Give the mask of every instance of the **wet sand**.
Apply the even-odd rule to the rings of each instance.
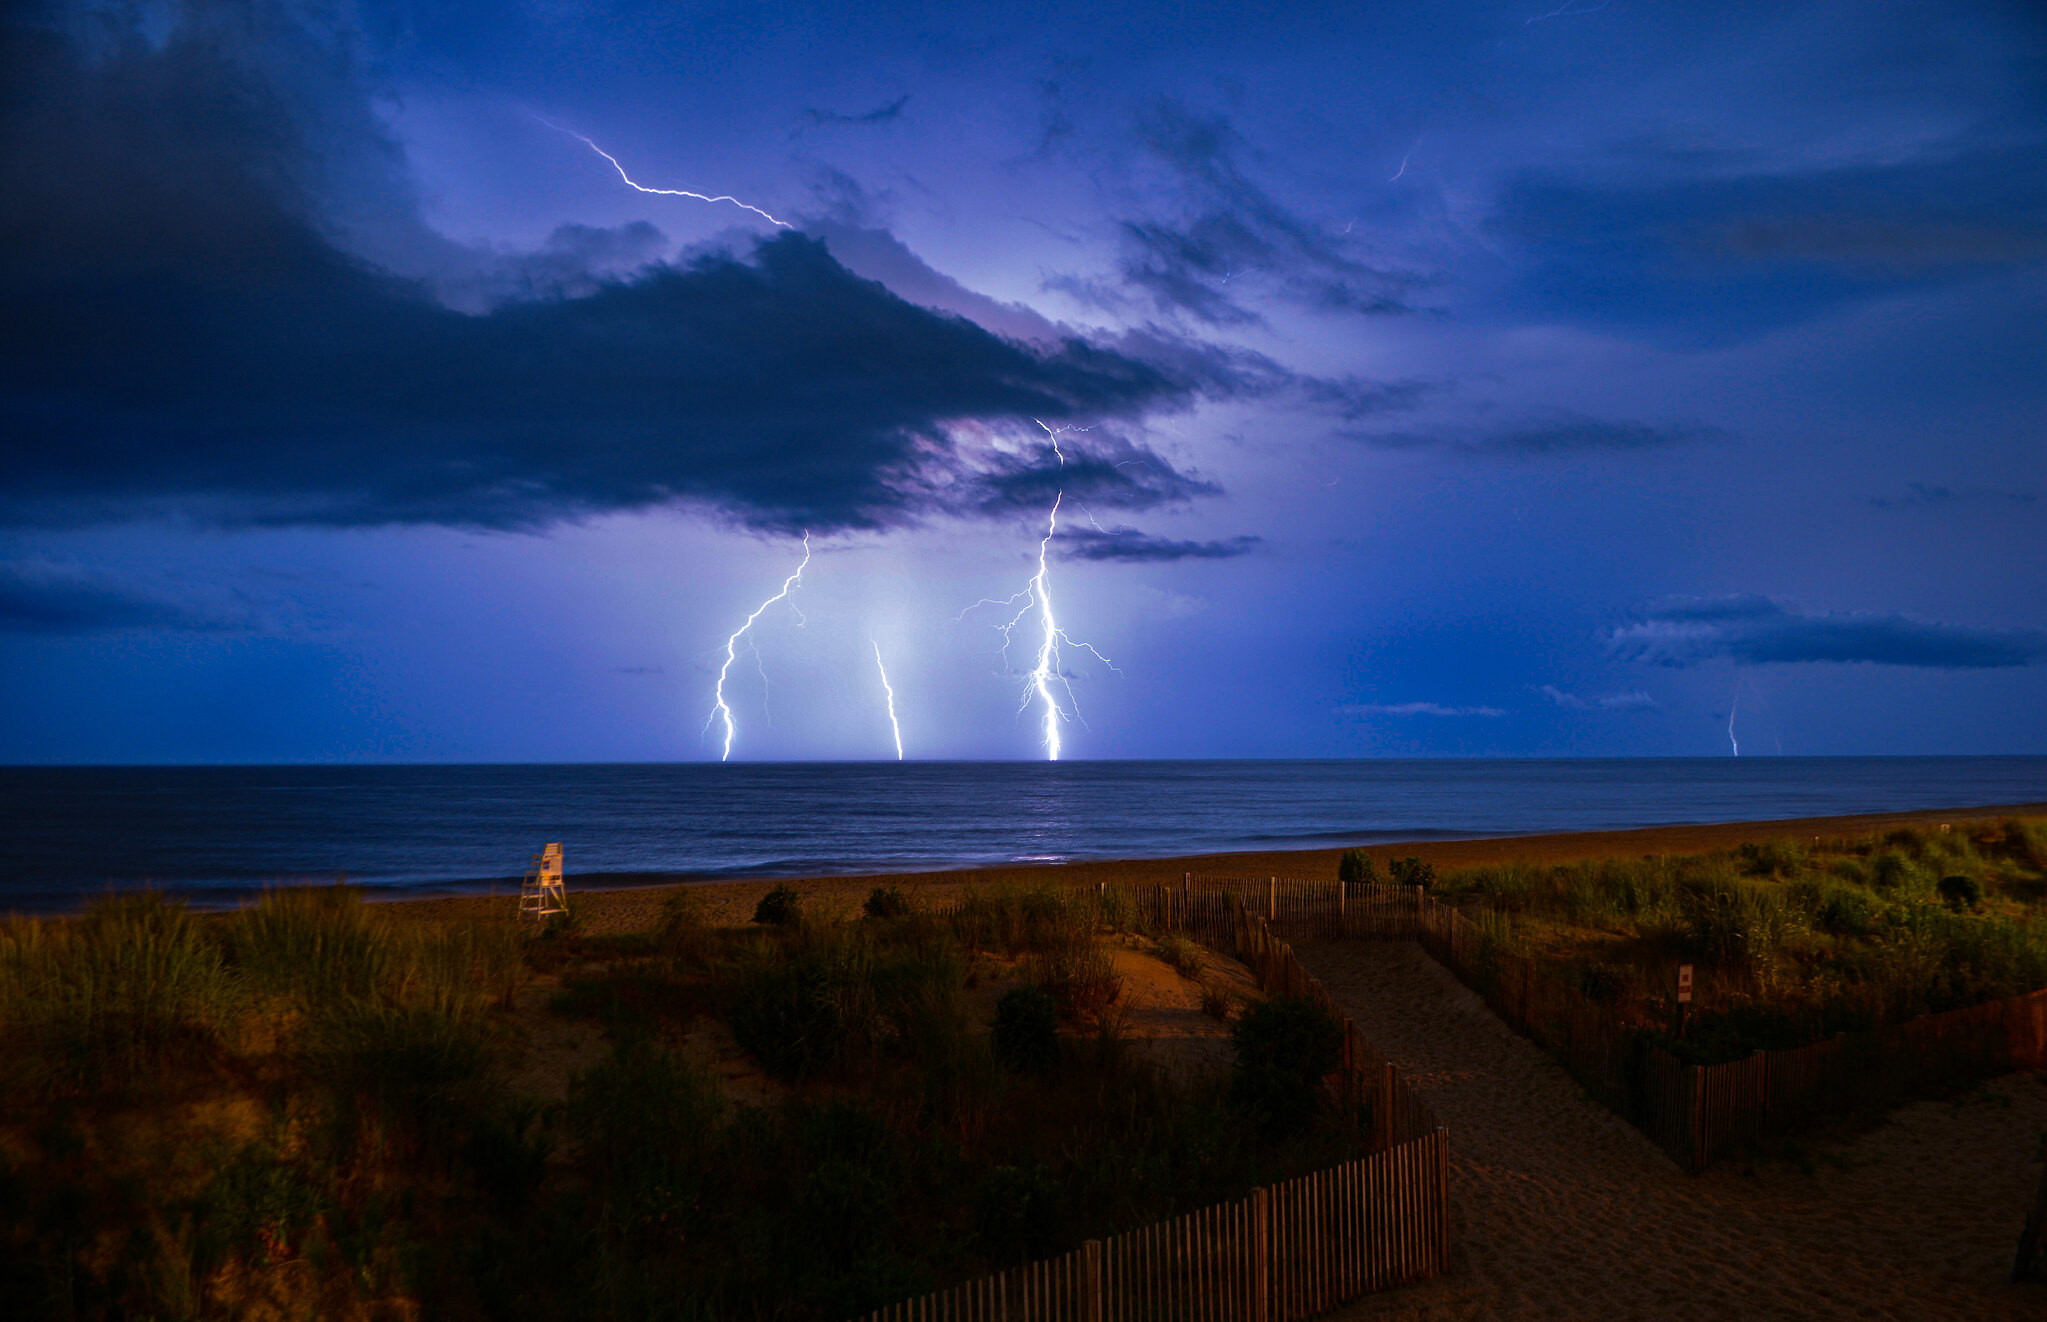
[[[644,930],[656,923],[665,894],[680,883],[697,894],[714,924],[747,922],[760,897],[778,883],[796,886],[813,912],[855,913],[874,886],[899,885],[926,903],[941,904],[968,888],[1002,884],[1092,887],[1104,881],[1121,885],[1177,881],[1186,873],[1333,879],[1342,849],[1314,849],[911,873],[743,881],[704,881],[677,874],[575,875],[572,862],[568,882],[586,931],[594,934]],[[1442,869],[1507,862],[1558,863],[1605,857],[1698,853],[1731,847],[1742,842],[1784,836],[1861,836],[1906,826],[1928,827],[2015,815],[2047,817],[2047,803],[1758,822],[1666,826],[1610,832],[1558,834],[1370,846],[1369,851],[1382,867],[1389,857],[1419,857]],[[500,881],[498,895],[391,900],[387,902],[428,919],[450,919],[513,911],[518,881]]]

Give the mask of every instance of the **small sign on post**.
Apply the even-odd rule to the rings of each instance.
[[[1690,1009],[1693,998],[1693,966],[1689,964],[1679,965],[1677,981],[1676,1034],[1681,1040],[1686,1034]]]

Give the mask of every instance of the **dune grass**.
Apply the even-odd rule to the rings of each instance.
[[[1830,1034],[2047,988],[2047,823],[2007,818],[1946,831],[1906,829],[1860,839],[1771,839],[1707,855],[1604,860],[1556,866],[1507,865],[1454,870],[1434,891],[1483,921],[1501,951],[1529,955],[1592,996],[1653,1027],[1669,1022],[1676,965],[1691,962],[1698,970],[1698,1007],[1685,1054],[1728,1059],[1757,1048],[1800,1045]]]
[[[1040,1256],[1354,1154],[1363,1140],[1355,1118],[1325,1107],[1276,1131],[1266,1092],[1164,1073],[1122,1039],[1118,984],[1101,944],[1119,916],[1113,900],[1048,890],[994,888],[940,913],[893,895],[861,918],[708,928],[686,890],[670,899],[654,931],[616,938],[490,921],[439,926],[406,920],[343,888],[280,889],[234,914],[196,917],[163,896],[109,897],[76,921],[0,926],[0,1103],[0,1294],[22,1318],[306,1316],[840,1318],[939,1283]],[[607,1052],[548,1106],[517,1095],[510,1066],[533,1014],[569,1015],[604,1031]],[[773,1103],[737,1106],[685,1045],[715,1019],[771,1080]],[[1031,1000],[1040,1018],[1030,1052],[998,1052],[990,1006],[1002,989]],[[539,975],[556,980],[549,1010],[509,1011],[522,984]]]

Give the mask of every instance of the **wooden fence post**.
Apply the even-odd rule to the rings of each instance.
[[[1251,1322],[1269,1322],[1271,1289],[1270,1278],[1270,1202],[1268,1188],[1260,1187],[1253,1190],[1253,1233]]]
[[[1276,920],[1276,877],[1268,877],[1268,921]]]
[[[1104,1296],[1102,1276],[1102,1240],[1090,1239],[1083,1244],[1083,1268],[1081,1312],[1082,1322],[1103,1322],[1104,1308]]]

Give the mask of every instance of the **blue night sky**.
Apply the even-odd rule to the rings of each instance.
[[[909,757],[1043,757],[1038,616],[1025,596],[1056,498],[1046,577],[1068,644],[1052,667],[1065,757],[1718,754],[1797,754],[2047,752],[2047,17],[2036,3],[1272,5],[222,4],[5,5],[0,109],[0,761],[690,760],[720,755],[713,697],[729,634],[813,551],[800,583],[738,642],[726,682],[737,758],[893,758],[876,648],[886,661]]]

